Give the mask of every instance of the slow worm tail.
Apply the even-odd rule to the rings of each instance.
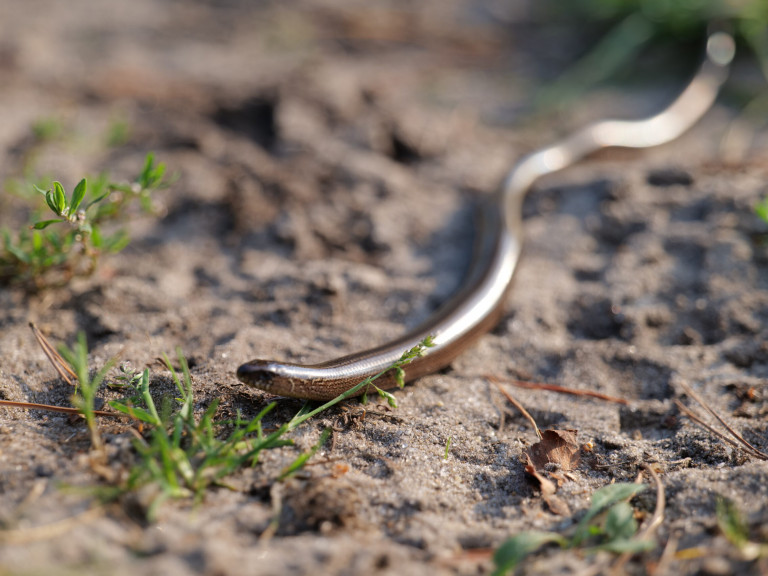
[[[374,348],[318,364],[304,365],[268,360],[254,360],[241,365],[236,376],[243,383],[277,395],[316,400],[330,400],[371,376],[383,371],[426,337],[432,334],[435,345],[406,367],[406,380],[412,380],[445,367],[499,321],[518,264],[522,243],[522,200],[537,178],[572,165],[585,156],[606,147],[642,148],[663,144],[675,139],[700,119],[712,105],[725,78],[734,52],[733,38],[719,31],[710,37],[707,46],[707,57],[700,70],[676,100],[660,113],[645,119],[634,121],[605,120],[595,123],[551,146],[533,153],[520,160],[505,178],[497,198],[498,208],[483,232],[492,236],[479,273],[472,276],[470,283],[423,324],[393,341]],[[395,384],[394,378],[387,375],[375,382],[378,387],[387,388]]]

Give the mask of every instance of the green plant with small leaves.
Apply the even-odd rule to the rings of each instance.
[[[496,551],[493,558],[495,566],[493,576],[502,576],[513,572],[516,566],[529,555],[536,552],[547,544],[555,544],[565,549],[579,548],[588,553],[604,551],[620,554],[626,552],[635,553],[651,549],[657,545],[654,541],[636,537],[638,528],[629,499],[646,489],[647,485],[639,484],[619,483],[606,486],[593,493],[591,507],[579,522],[570,536],[565,536],[555,532],[539,531],[526,531],[507,540]]]
[[[206,489],[245,464],[254,463],[261,450],[291,444],[276,434],[265,436],[261,421],[277,404],[271,403],[249,422],[238,419],[233,423],[234,430],[222,440],[216,435],[216,428],[231,423],[213,420],[220,401],[213,401],[198,419],[194,414],[194,396],[187,361],[179,350],[178,357],[182,373],[180,377],[166,356],[165,361],[179,394],[179,409],[171,411],[168,402],[159,411],[149,391],[149,370],[143,370],[137,382],[134,378],[143,406],[123,401],[113,401],[109,403],[113,408],[149,425],[149,438],[134,441],[139,458],[128,479],[125,489],[134,490],[148,484],[156,484],[160,490],[159,497],[153,502],[149,516],[153,517],[158,505],[168,498],[193,498],[198,501],[203,497]]]
[[[216,421],[214,417],[219,404],[217,399],[197,419],[194,414],[195,403],[191,379],[186,359],[177,351],[181,373],[180,377],[166,356],[165,362],[178,391],[178,407],[174,412],[168,401],[158,410],[150,391],[150,375],[147,369],[139,374],[125,367],[121,369],[120,385],[137,392],[133,400],[109,401],[111,407],[149,426],[148,439],[135,440],[134,444],[139,459],[131,472],[125,488],[134,491],[150,483],[159,487],[159,494],[152,504],[148,514],[151,519],[162,502],[170,498],[193,498],[198,503],[211,485],[221,484],[224,478],[243,466],[256,464],[261,451],[293,444],[285,436],[306,421],[345,399],[353,396],[391,370],[395,370],[400,378],[404,378],[403,367],[424,353],[433,344],[431,336],[402,355],[394,364],[376,375],[366,379],[348,391],[314,409],[307,402],[292,419],[268,434],[263,429],[263,418],[276,407],[276,403],[270,403],[252,420]],[[278,481],[292,476],[323,446],[332,432],[329,428],[322,432],[319,440],[311,450],[298,456],[280,475]],[[216,432],[223,427],[232,428],[228,435],[222,437]]]
[[[307,401],[295,416],[267,435],[263,429],[263,420],[276,406],[275,402],[270,403],[253,419],[246,421],[238,416],[235,421],[214,419],[219,403],[218,399],[211,403],[200,417],[195,417],[195,399],[188,364],[181,351],[177,350],[181,377],[164,355],[165,363],[178,392],[175,411],[171,398],[163,397],[159,410],[150,391],[150,373],[148,369],[138,372],[126,364],[119,365],[119,373],[108,386],[128,393],[123,399],[108,402],[113,409],[140,423],[147,436],[139,436],[133,441],[138,457],[126,481],[120,481],[121,476],[103,465],[106,459],[96,417],[109,414],[95,410],[97,392],[114,363],[113,359],[91,376],[88,366],[88,349],[85,335],[80,333],[73,347],[61,346],[59,355],[34,325],[30,325],[43,350],[60,375],[75,388],[72,403],[86,421],[91,435],[93,453],[98,456],[93,462],[100,465],[96,470],[112,485],[98,490],[102,498],[111,499],[148,485],[154,485],[158,489],[148,511],[148,517],[152,519],[161,503],[170,498],[192,498],[198,503],[211,485],[221,484],[224,478],[244,466],[257,464],[261,451],[293,444],[286,435],[314,416],[347,398],[355,395],[391,370],[395,370],[400,378],[404,378],[403,367],[424,353],[433,343],[430,336],[406,352],[389,367],[313,410]],[[330,437],[331,429],[326,427],[315,446],[301,454],[281,472],[278,481],[296,474]],[[221,428],[231,429],[230,433],[222,435]]]
[[[378,378],[382,375],[391,371],[397,384],[398,388],[403,389],[405,385],[405,371],[402,367],[410,362],[415,358],[423,354],[426,349],[434,346],[434,339],[432,335],[428,335],[425,339],[412,349],[403,354],[401,358],[383,372],[373,377],[370,382],[366,381],[361,383],[356,386],[352,390],[356,392],[365,387],[367,392],[362,395],[362,404],[368,403],[367,388],[372,387],[380,397],[384,398],[390,407],[397,408],[397,404],[396,397],[391,393],[373,384],[372,381]],[[350,392],[346,393],[351,395]]]
[[[19,284],[30,290],[37,290],[53,285],[63,284],[73,277],[88,275],[93,272],[102,253],[118,253],[129,243],[129,235],[119,224],[129,218],[132,204],[137,203],[145,213],[156,214],[152,199],[154,192],[167,186],[164,163],[155,163],[153,154],[148,154],[141,171],[132,184],[112,183],[105,174],[95,180],[90,187],[86,178],[80,180],[69,195],[62,184],[56,181],[47,189],[33,187],[45,201],[45,206],[54,218],[41,218],[38,211],[33,212],[31,223],[14,234],[8,227],[0,229],[0,284]]]

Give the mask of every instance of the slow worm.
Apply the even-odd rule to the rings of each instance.
[[[237,371],[237,378],[246,384],[277,395],[314,400],[330,400],[367,378],[384,370],[430,334],[435,345],[405,367],[406,377],[409,381],[434,372],[446,366],[500,320],[519,259],[522,245],[522,202],[527,192],[539,177],[564,169],[587,155],[606,147],[644,148],[659,145],[675,139],[695,123],[711,107],[724,80],[734,51],[732,38],[721,31],[711,35],[707,43],[707,56],[700,70],[686,88],[666,109],[651,117],[635,121],[599,121],[573,134],[554,145],[535,152],[521,159],[509,172],[501,186],[484,233],[492,236],[489,247],[475,266],[479,270],[459,292],[424,323],[393,341],[374,348],[318,364],[304,365],[267,360],[254,360],[241,365]],[[395,376],[388,374],[376,381],[376,385],[384,389],[395,386]]]

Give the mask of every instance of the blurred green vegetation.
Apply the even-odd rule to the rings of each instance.
[[[550,0],[540,6],[547,20],[566,23],[571,27],[580,22],[584,27],[583,35],[594,36],[595,40],[587,43],[588,48],[558,79],[546,87],[537,98],[539,109],[559,108],[571,102],[593,86],[615,76],[645,48],[662,45],[667,50],[676,49],[667,60],[669,66],[680,60],[687,60],[692,46],[701,44],[708,31],[715,27],[729,32],[735,37],[739,47],[737,52],[742,57],[750,55],[755,58],[763,75],[768,80],[768,0]],[[762,88],[744,90],[737,98],[741,106],[748,106],[754,98],[766,99],[766,91]]]
[[[676,37],[697,34],[711,22],[730,23],[736,36],[756,46],[764,46],[768,21],[768,3],[764,0],[571,0],[567,2],[550,2],[550,8],[556,5],[558,10],[585,17],[590,20],[603,21],[618,20],[632,15],[644,17],[652,26],[656,33],[672,35]]]

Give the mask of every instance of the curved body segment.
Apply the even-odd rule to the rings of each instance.
[[[699,72],[674,102],[657,115],[638,121],[603,121],[590,125],[552,146],[526,156],[514,166],[505,179],[496,198],[497,210],[482,232],[493,237],[477,265],[480,270],[461,291],[423,324],[395,340],[375,348],[314,365],[301,365],[268,360],[254,360],[241,365],[237,371],[237,378],[246,384],[277,395],[314,400],[330,400],[368,378],[385,370],[400,358],[404,351],[411,349],[431,334],[435,345],[405,367],[406,380],[412,380],[443,368],[497,323],[503,313],[506,296],[511,286],[522,248],[522,202],[526,193],[539,177],[565,168],[599,149],[616,146],[638,148],[660,145],[676,138],[694,124],[712,105],[727,74],[727,66],[732,56],[724,57],[733,41],[726,34],[718,33],[709,38],[707,59]],[[395,386],[395,377],[386,375],[375,382],[381,389]]]

